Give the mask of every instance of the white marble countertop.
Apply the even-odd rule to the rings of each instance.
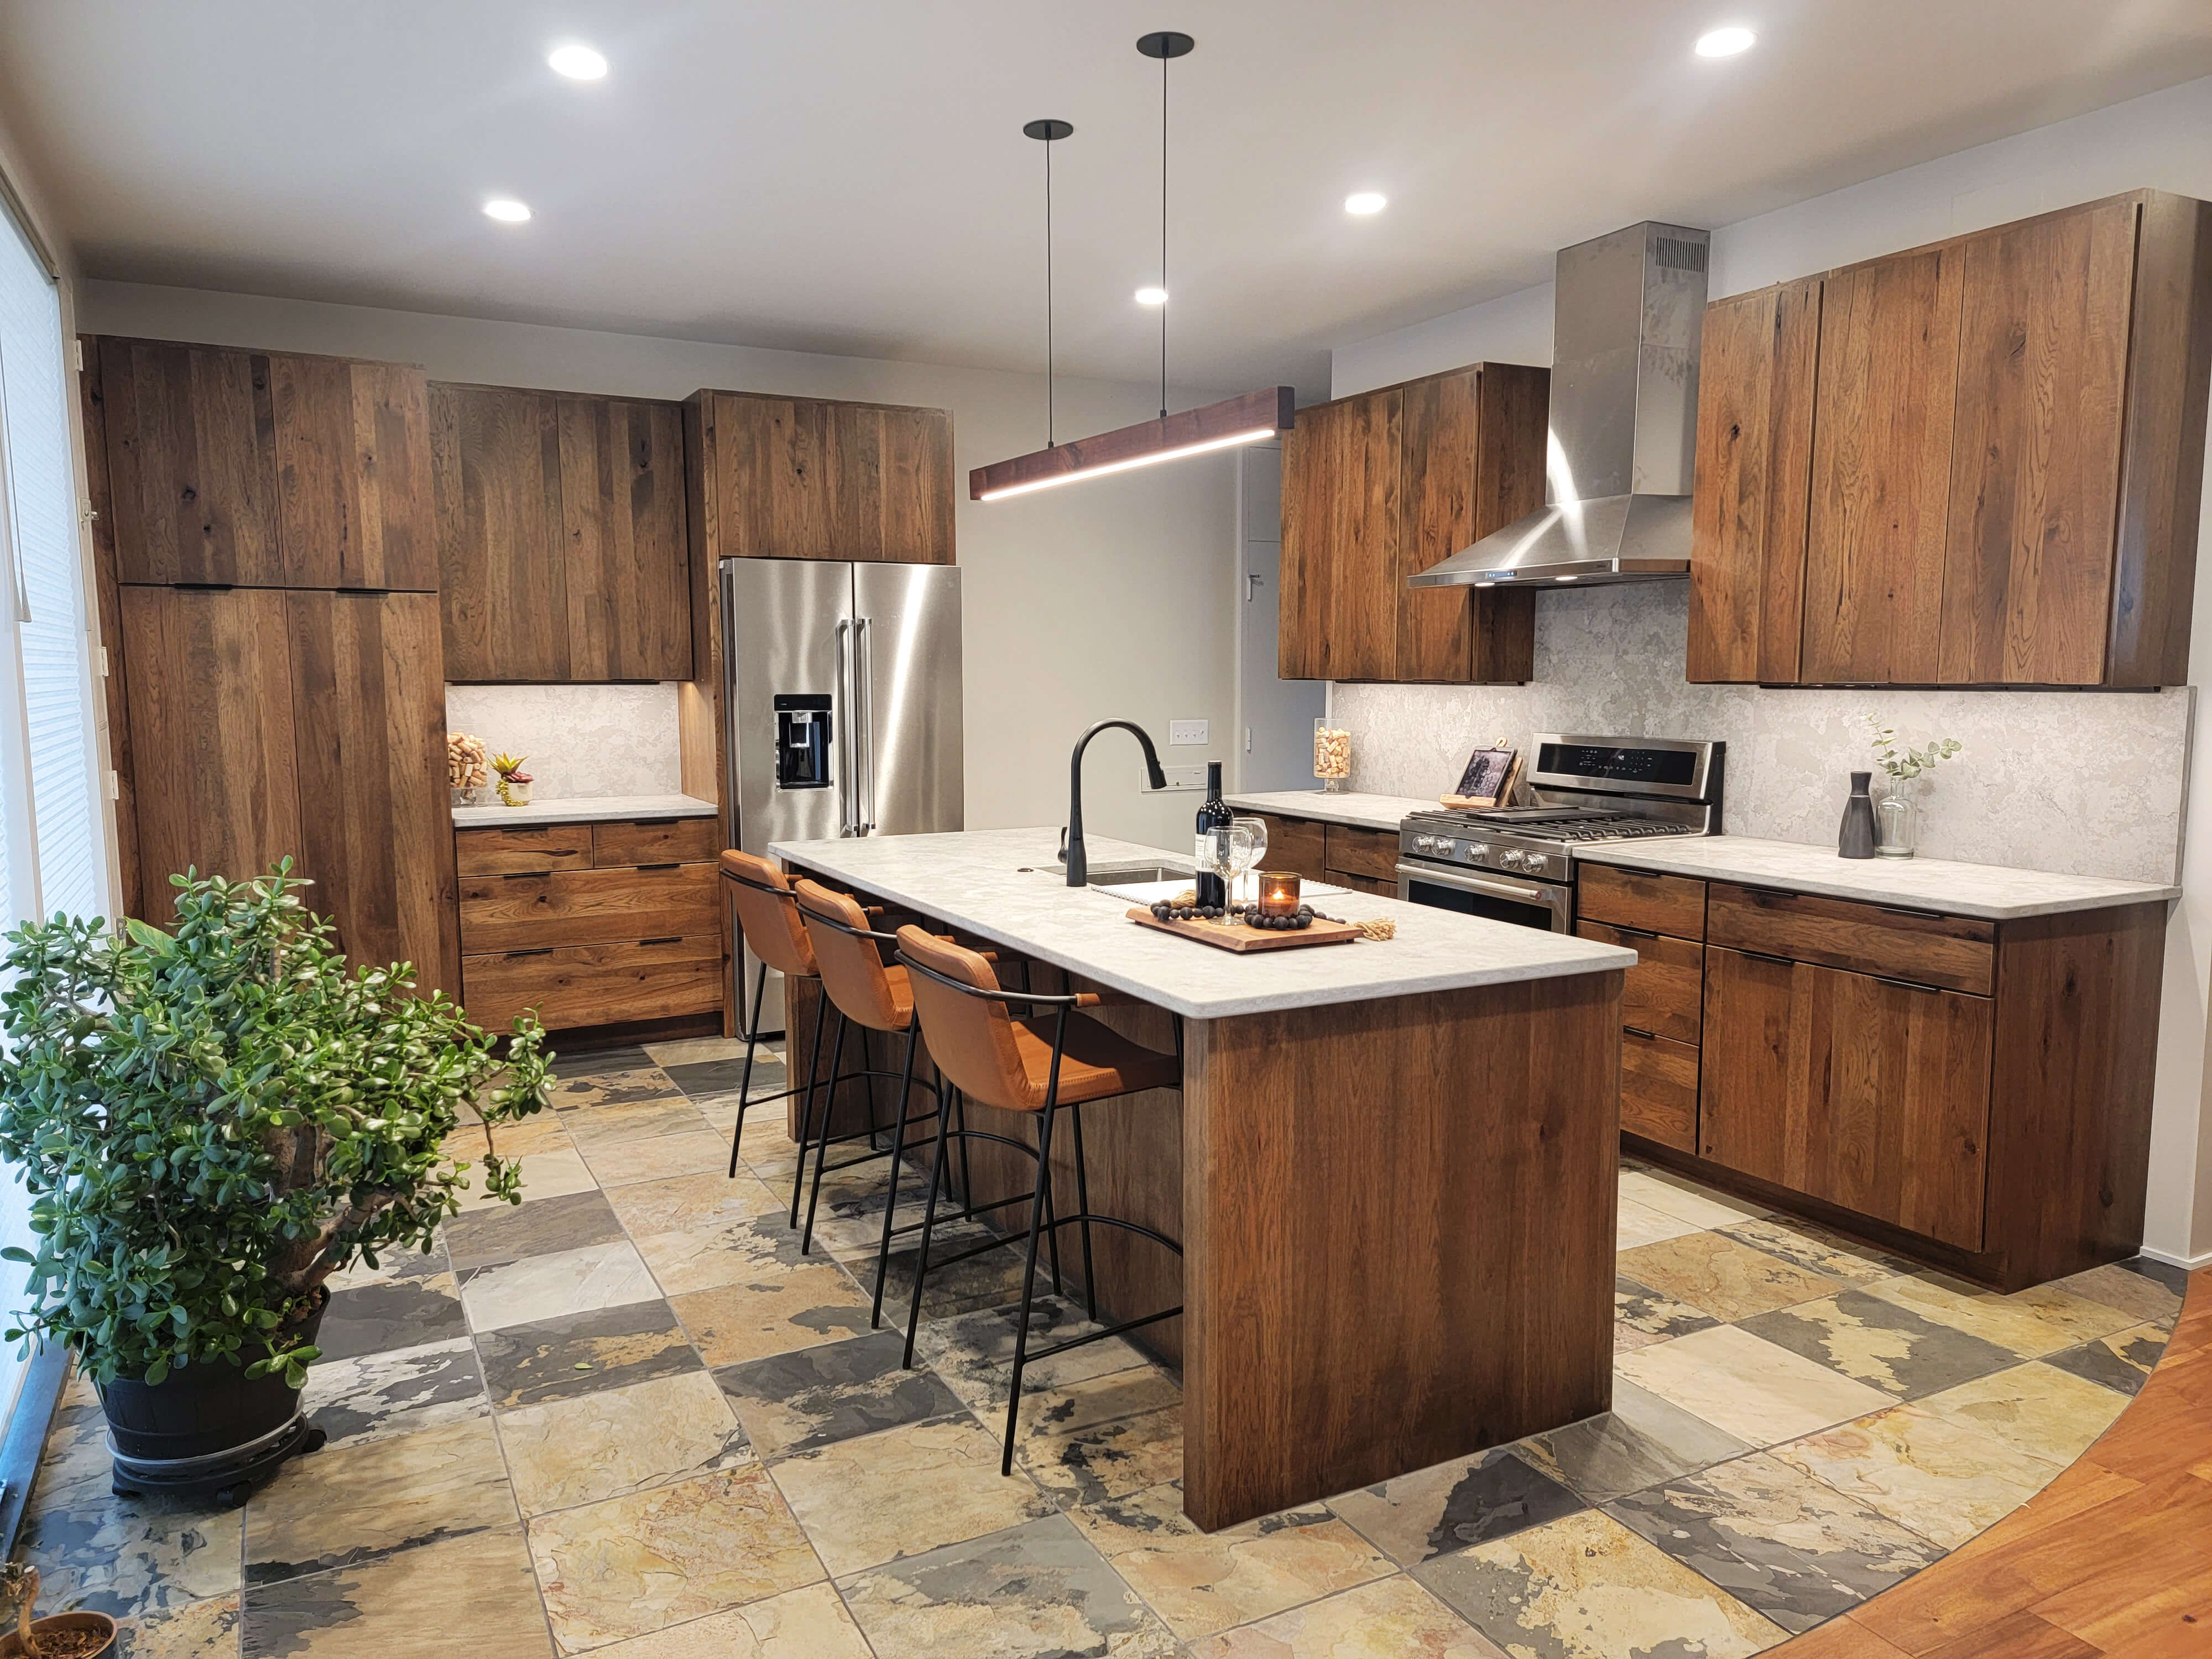
[[[617,796],[538,799],[521,807],[507,807],[493,799],[489,805],[453,807],[453,821],[457,828],[475,828],[501,824],[537,824],[715,816],[718,810],[714,803],[680,793],[647,796]]]
[[[1224,804],[1238,811],[1263,812],[1364,828],[1396,831],[1401,820],[1413,811],[1437,809],[1438,800],[1351,793],[1332,794],[1317,789],[1224,795]]]
[[[1576,860],[1923,909],[1955,915],[2002,921],[2175,898],[2179,887],[1923,858],[1842,860],[1832,847],[1728,836],[1650,840],[1620,844],[1577,847]]]
[[[1323,901],[1329,914],[1355,921],[1387,915],[1399,925],[1395,939],[1243,956],[1136,926],[1127,920],[1128,904],[1089,888],[1070,890],[1055,857],[1059,830],[1051,827],[771,843],[769,853],[1188,1018],[1211,1018],[1627,968],[1635,952],[1575,938],[1358,893]],[[1091,836],[1085,840],[1091,867],[1176,857],[1134,844]]]

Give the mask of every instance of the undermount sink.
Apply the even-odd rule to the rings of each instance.
[[[1087,869],[1090,884],[1094,887],[1126,885],[1144,883],[1193,879],[1194,872],[1191,867],[1164,865],[1155,860],[1140,863],[1093,865]]]

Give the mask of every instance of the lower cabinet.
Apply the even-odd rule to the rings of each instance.
[[[459,976],[453,922],[454,866],[445,778],[443,688],[437,596],[434,593],[124,586],[120,590],[141,903],[147,919],[164,926],[173,920],[168,876],[191,869],[244,880],[288,854],[312,882],[305,902],[333,922],[341,946],[356,963],[412,961],[422,988],[453,990]]]
[[[501,1029],[528,1010],[550,1029],[561,1030],[708,1014],[724,1009],[728,980],[717,866],[719,833],[714,818],[694,818],[471,828],[455,830],[464,1004],[474,1022]]]
[[[1261,863],[1266,870],[1296,873],[1304,880],[1320,881],[1324,878],[1324,826],[1316,820],[1260,814],[1268,830],[1268,847]]]
[[[1993,1026],[1990,999],[1714,946],[1708,953],[1705,985],[1706,1037],[1698,1152],[1713,1163],[1969,1251],[1983,1249]]]

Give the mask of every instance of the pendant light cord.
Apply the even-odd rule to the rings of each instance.
[[[1161,56],[1162,86],[1161,222],[1160,284],[1164,296],[1161,307],[1160,340],[1160,417],[1164,419],[1168,413],[1167,374],[1167,323],[1172,293],[1168,285],[1168,164],[1169,125],[1168,56]]]
[[[1052,139],[1044,143],[1045,163],[1045,210],[1047,240],[1047,295],[1048,348],[1047,368],[1048,411],[1048,448],[1055,447],[1055,411],[1054,386],[1054,297],[1051,161]]]

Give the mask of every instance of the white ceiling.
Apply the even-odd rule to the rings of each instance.
[[[1196,0],[1133,6],[1118,0],[0,0],[0,102],[87,275],[951,364],[1036,369],[1043,357],[1040,146],[1018,135],[1024,119],[1057,115],[1078,128],[1054,152],[1060,370],[1140,380],[1157,372],[1158,317],[1129,299],[1158,270],[1158,67],[1133,50],[1145,29],[1185,28],[1199,47],[1175,65],[1170,276],[1175,380],[1225,387],[1289,379],[1325,391],[1327,349],[1545,279],[1553,248],[1646,216],[1714,227],[1935,156],[2212,72],[2212,6],[2201,0]],[[605,82],[578,86],[545,69],[549,47],[586,40],[613,61]],[[1695,58],[1692,38],[1729,21],[1757,27],[1759,46],[1732,61]],[[491,194],[519,195],[538,216],[517,229],[479,212]],[[1384,215],[1352,220],[1340,201],[1358,187],[1389,194]]]

